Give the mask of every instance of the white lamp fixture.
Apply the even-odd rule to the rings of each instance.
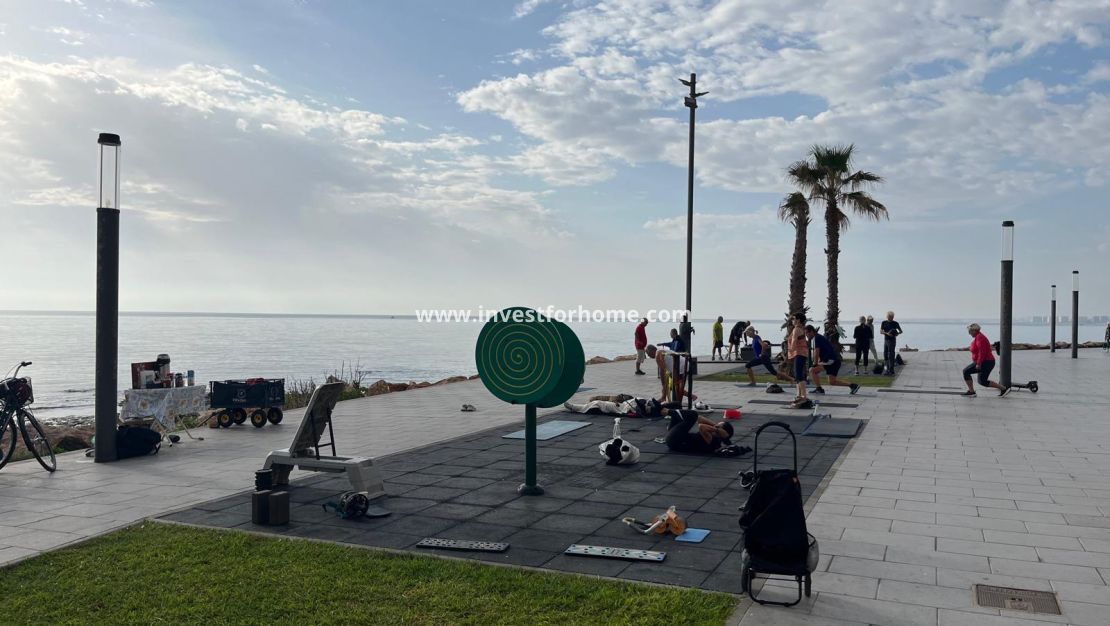
[[[1002,223],[1002,261],[1013,261],[1014,239],[1014,222],[1009,220]]]
[[[98,139],[98,147],[99,151],[98,160],[98,207],[119,209],[119,184],[121,139],[118,134],[100,133]]]

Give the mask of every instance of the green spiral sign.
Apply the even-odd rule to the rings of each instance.
[[[479,375],[488,390],[501,400],[516,404],[536,404],[545,398],[559,385],[565,360],[564,340],[557,326],[543,318],[534,310],[523,308],[510,308],[500,312],[487,322],[479,335],[476,347],[476,363]]]
[[[541,495],[544,491],[537,483],[537,447],[536,443],[537,407],[547,408],[561,404],[574,394],[583,380],[585,365],[584,352],[578,337],[566,324],[546,318],[533,309],[514,307],[501,310],[485,324],[480,333],[475,348],[476,364],[481,381],[494,396],[506,402],[525,405],[525,482],[518,491],[523,495]]]

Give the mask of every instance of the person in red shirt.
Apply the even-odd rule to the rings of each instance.
[[[646,327],[648,320],[644,317],[636,327],[634,337],[634,344],[637,356],[635,374],[638,375],[645,375],[641,368],[642,363],[646,360],[646,354],[645,350],[647,346],[648,342],[646,334]]]
[[[1010,391],[1010,387],[1003,387],[999,384],[989,380],[989,376],[995,366],[995,360],[990,343],[977,324],[973,323],[967,327],[972,340],[969,349],[973,363],[964,368],[963,374],[968,390],[962,396],[973,397],[977,395],[974,389],[972,379],[972,374],[978,374],[978,381],[980,386],[998,389],[1000,397],[1007,395]]]

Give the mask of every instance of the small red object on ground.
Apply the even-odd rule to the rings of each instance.
[[[739,409],[727,409],[723,412],[723,416],[725,420],[736,420],[741,419],[741,413]]]

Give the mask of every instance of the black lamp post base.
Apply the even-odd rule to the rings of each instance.
[[[528,496],[543,495],[545,492],[541,486],[535,485],[521,484],[518,488],[518,494],[524,496]]]

